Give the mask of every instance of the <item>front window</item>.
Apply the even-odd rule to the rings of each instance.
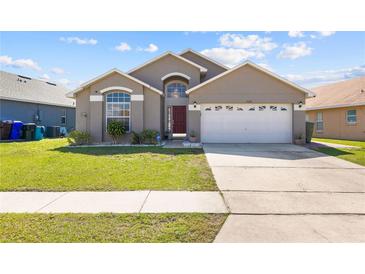
[[[171,83],[167,85],[167,97],[176,97],[174,98],[182,97],[186,97],[186,93],[187,87],[185,84],[176,82],[175,83]]]
[[[106,96],[106,125],[107,127],[109,121],[114,120],[121,121],[126,131],[129,132],[130,130],[130,95],[126,93],[116,92],[115,93],[111,93]]]
[[[63,115],[61,115],[61,124],[64,125],[66,124],[66,110],[65,112],[64,110]]]
[[[357,115],[356,110],[348,110],[347,113],[347,123],[352,124],[356,123],[357,121]]]
[[[323,114],[322,112],[318,112],[317,114],[316,125],[316,130],[319,131],[323,131]]]

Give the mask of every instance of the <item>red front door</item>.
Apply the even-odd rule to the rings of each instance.
[[[173,106],[173,133],[186,133],[186,106]]]

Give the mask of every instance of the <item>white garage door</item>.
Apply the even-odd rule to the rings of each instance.
[[[292,104],[210,104],[208,105],[201,105],[201,134],[203,143],[292,143]]]

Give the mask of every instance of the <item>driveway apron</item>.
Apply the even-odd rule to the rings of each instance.
[[[231,213],[216,239],[217,242],[328,242],[365,241],[365,168],[361,166],[299,146],[288,144],[205,144],[204,149],[208,162],[211,167],[218,186]]]

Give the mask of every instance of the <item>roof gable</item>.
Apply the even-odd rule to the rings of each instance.
[[[250,66],[260,71],[261,72],[266,74],[286,84],[291,86],[304,93],[309,97],[315,96],[315,94],[309,90],[302,87],[266,69],[250,61],[245,61],[245,62],[212,78],[203,83],[192,88],[186,91],[188,92],[185,93],[189,94],[208,84],[218,80],[219,79],[241,68],[246,66]]]
[[[179,55],[182,56],[187,53],[190,53],[211,63],[225,70],[228,70],[229,68],[222,64],[200,53],[194,50],[189,48],[180,53]]]
[[[180,56],[168,51],[163,54],[152,59],[146,62],[141,65],[137,66],[138,67],[131,69],[133,70],[128,71],[128,74],[130,74],[138,70],[163,58],[169,55],[180,60],[189,64],[199,69],[201,73],[205,73],[207,70],[206,68],[195,63],[181,56]]]
[[[114,73],[120,74],[121,75],[131,80],[144,86],[161,95],[163,95],[163,92],[138,79],[115,68],[111,70],[94,78],[84,83],[79,87],[75,90],[69,93],[68,94],[69,97],[74,97],[75,95],[76,94],[81,91],[88,86],[89,86],[97,81],[98,81]]]

